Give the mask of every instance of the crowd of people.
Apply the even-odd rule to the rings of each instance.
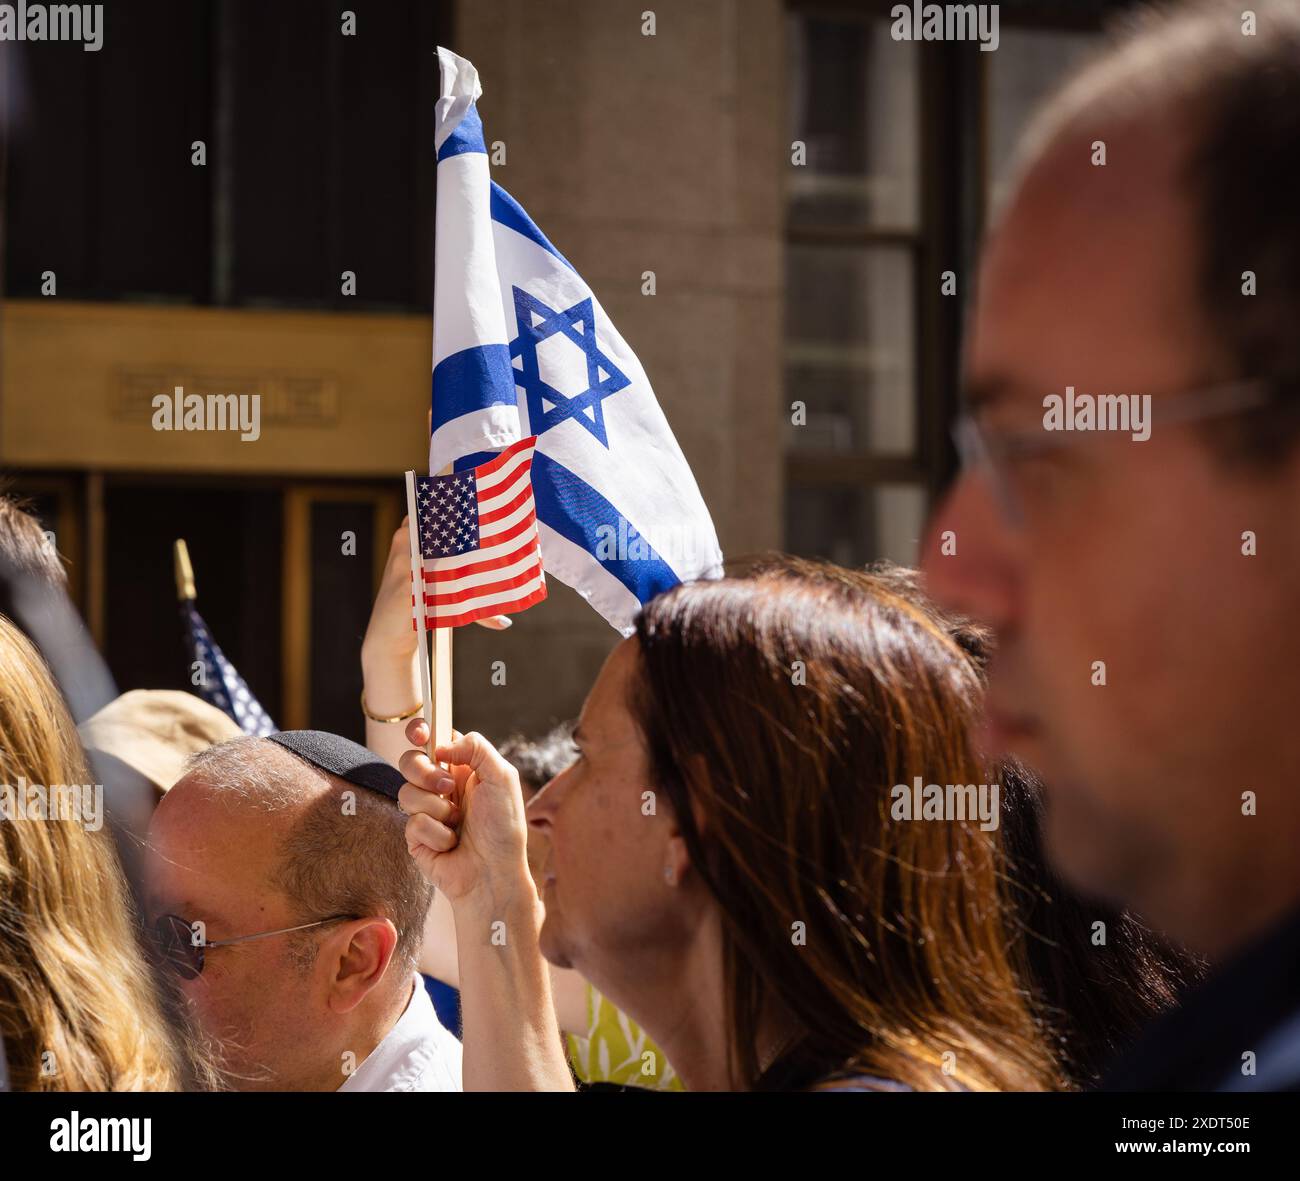
[[[314,730],[251,737],[190,695],[136,691],[77,726],[43,655],[18,623],[0,615],[0,774],[9,791],[0,830],[0,1031],[13,1089],[975,1091],[1300,1089],[1300,760],[1292,733],[1300,685],[1293,619],[1300,592],[1300,226],[1300,11],[1265,3],[1249,36],[1221,3],[1153,13],[1066,87],[1033,124],[987,246],[967,353],[971,409],[958,431],[967,463],[928,527],[921,571],[881,563],[862,570],[775,554],[735,563],[723,578],[682,584],[642,605],[633,633],[613,648],[573,723],[496,743],[471,729],[430,750],[410,608],[406,526],[397,532],[361,652],[366,745]],[[28,788],[87,784],[118,768],[147,783],[149,805],[135,832],[142,888],[128,889],[119,825],[58,821]],[[1094,391],[1148,390],[1156,407],[1151,436],[1043,433],[1042,395],[1069,383]],[[63,568],[37,523],[10,499],[0,505],[0,552],[11,575],[65,596]]]

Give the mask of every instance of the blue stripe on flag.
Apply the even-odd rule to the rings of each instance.
[[[515,231],[550,253],[571,270],[577,271],[546,237],[516,200],[494,181],[491,184],[490,211],[493,220]]]
[[[455,459],[452,470],[457,473],[472,469],[493,459],[497,458],[500,452],[496,451],[480,451]]]
[[[466,153],[486,153],[482,124],[475,106],[471,104],[460,122],[443,143],[436,154],[439,162],[450,157]]]
[[[593,487],[555,460],[539,451],[534,451],[532,475],[537,519],[589,553],[643,603],[678,584],[681,580],[663,559],[642,539],[651,556],[644,558],[621,558],[617,556],[620,516],[618,510]],[[612,531],[615,555],[607,559],[597,556],[603,538],[597,532],[602,526]],[[623,531],[625,535],[634,528],[628,522]],[[603,546],[608,549],[609,540],[603,540]]]
[[[509,346],[504,344],[490,344],[464,349],[445,358],[435,366],[432,376],[433,431],[462,415],[493,405],[517,405],[515,380],[509,353]]]

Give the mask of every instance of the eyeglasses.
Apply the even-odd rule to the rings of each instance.
[[[209,941],[202,937],[197,940],[194,925],[179,915],[165,913],[155,921],[152,928],[153,943],[159,960],[185,979],[196,979],[203,971],[205,960],[204,953],[206,949],[233,945],[312,928],[338,921],[350,921],[358,917],[353,915],[338,915],[306,924],[216,941]]]
[[[964,413],[953,423],[952,434],[964,470],[982,470],[987,476],[1004,519],[1010,524],[1020,526],[1024,521],[1023,506],[1009,482],[1006,466],[1010,463],[1081,445],[1116,432],[1071,432],[1040,430],[1033,432],[988,432],[979,422],[976,414]],[[1273,401],[1272,386],[1265,381],[1249,380],[1215,385],[1153,402],[1148,425],[1182,425],[1244,413],[1264,407]]]

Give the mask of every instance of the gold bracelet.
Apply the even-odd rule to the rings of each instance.
[[[392,717],[382,717],[371,713],[367,706],[363,688],[360,700],[362,711],[366,718],[378,723],[392,724],[410,719],[420,713],[423,708],[423,702],[419,702],[413,708],[406,712]]]

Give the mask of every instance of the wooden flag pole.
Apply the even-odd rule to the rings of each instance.
[[[433,732],[436,745],[450,744],[452,737],[452,651],[454,629],[439,627],[433,630],[433,651],[434,715]]]
[[[450,744],[452,736],[452,666],[453,628],[433,628],[432,662],[434,691],[434,719],[432,728],[433,746]],[[453,467],[449,464],[438,474],[447,475],[452,473]]]
[[[428,754],[432,757],[433,750],[439,740],[434,708],[435,700],[440,702],[444,699],[440,690],[436,699],[431,691],[429,638],[424,590],[423,565],[418,533],[414,471],[407,471],[406,479],[408,531],[412,569],[413,616],[419,638],[421,679],[425,722],[429,733]],[[446,699],[449,711],[450,693],[450,675],[448,671],[448,693]],[[435,629],[435,655],[437,647],[436,634],[448,629]]]
[[[174,572],[178,598],[182,602],[196,599],[195,580],[186,542],[182,539],[177,539],[174,543]]]

